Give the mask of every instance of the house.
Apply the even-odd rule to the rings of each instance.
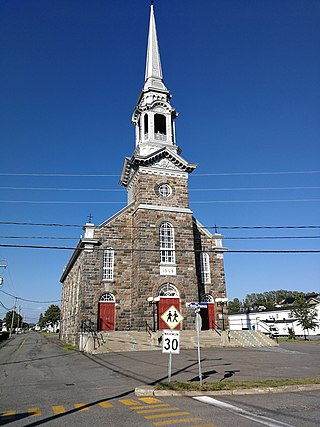
[[[294,305],[288,305],[284,304],[272,309],[258,310],[249,310],[245,312],[236,313],[228,315],[230,330],[257,330],[269,334],[284,336],[289,336],[289,328],[294,331],[295,335],[300,336],[304,335],[303,328],[298,323],[296,318],[291,315],[291,311]],[[317,314],[318,327],[314,330],[309,330],[309,335],[320,335],[320,299],[311,298],[307,301],[310,306],[316,310]],[[294,301],[289,300],[293,303]]]
[[[153,6],[151,4],[145,78],[144,85],[133,113],[132,122],[135,128],[135,147],[132,155],[125,158],[119,184],[127,189],[128,201],[125,207],[99,225],[88,222],[84,227],[84,232],[62,275],[61,338],[73,344],[79,343],[79,331],[124,331],[128,330],[143,331],[147,327],[160,330],[168,327],[161,317],[171,306],[183,316],[183,321],[177,328],[194,329],[194,310],[186,307],[188,302],[207,302],[201,310],[203,329],[211,329],[228,322],[223,308],[215,303],[216,298],[226,298],[226,287],[224,269],[224,248],[222,244],[222,235],[210,233],[194,216],[189,206],[188,180],[197,165],[184,159],[176,140],[175,123],[178,114],[171,104],[171,95],[163,80]]]

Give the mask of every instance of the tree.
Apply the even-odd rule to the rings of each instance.
[[[304,337],[307,341],[306,332],[309,334],[309,330],[314,330],[318,327],[317,315],[317,311],[308,305],[302,296],[296,302],[297,306],[291,309],[291,316],[296,318],[298,323],[302,328],[304,332]]]
[[[22,316],[15,311],[13,309],[12,311],[8,311],[5,316],[4,321],[6,323],[6,327],[8,331],[11,327],[12,324],[13,332],[18,326],[22,325]],[[13,326],[12,323],[12,315],[13,317]]]
[[[240,311],[241,305],[241,304],[238,298],[234,298],[234,300],[230,300],[228,303],[228,312],[231,313],[236,313]]]
[[[40,327],[51,326],[49,325],[53,326],[57,324],[60,318],[60,309],[57,305],[51,304],[45,312],[44,315],[40,314],[39,321],[38,323]]]

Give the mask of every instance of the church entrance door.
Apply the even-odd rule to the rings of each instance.
[[[157,312],[158,316],[157,321],[158,319],[158,330],[169,329],[168,325],[160,317],[173,305],[180,313],[180,297],[178,289],[171,283],[167,282],[160,286],[158,290],[157,294],[160,299],[158,303],[158,310]],[[181,329],[181,323],[174,329],[179,330]]]
[[[98,314],[98,330],[100,331],[115,330],[115,305],[114,296],[108,293],[102,295],[99,301]]]
[[[207,307],[203,308],[201,308],[200,315],[201,313],[202,323],[202,330],[216,329],[215,320],[215,314],[214,303],[212,302],[208,302]]]

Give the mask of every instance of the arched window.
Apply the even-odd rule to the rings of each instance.
[[[109,293],[106,293],[102,294],[99,300],[99,302],[115,302],[115,298],[113,294]]]
[[[170,223],[166,222],[165,222],[161,224],[160,229],[160,262],[164,264],[174,264],[175,262],[174,239],[174,231],[173,227]]]
[[[158,296],[167,297],[174,297],[179,298],[179,292],[177,288],[172,284],[168,282],[159,287],[157,294]]]
[[[201,298],[201,302],[214,303],[214,299],[213,299],[212,295],[208,294],[206,294]]]
[[[165,139],[166,131],[166,117],[163,115],[159,114],[155,114],[154,117],[154,126],[155,138],[158,139],[164,140]]]
[[[144,133],[147,137],[148,133],[148,116],[146,113],[144,116]]]
[[[200,256],[201,277],[201,280],[203,284],[207,284],[211,283],[210,265],[209,261],[209,257],[208,253],[203,252]]]
[[[109,281],[113,280],[114,272],[114,252],[113,248],[107,248],[103,253],[103,280],[107,280]]]

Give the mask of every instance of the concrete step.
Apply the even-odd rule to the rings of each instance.
[[[271,347],[278,346],[278,343],[259,331],[247,330],[240,331],[230,331],[233,340],[237,342],[239,346],[244,347]]]

